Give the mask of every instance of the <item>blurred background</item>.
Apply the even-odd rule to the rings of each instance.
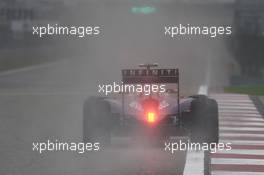
[[[139,162],[135,152],[129,150],[120,155],[124,155],[123,159],[116,156],[116,152],[110,153],[108,157],[92,160],[92,155],[78,155],[66,152],[54,152],[40,155],[32,151],[32,142],[56,139],[64,141],[82,141],[82,109],[83,101],[90,95],[98,95],[98,84],[104,84],[121,81],[121,68],[135,68],[139,64],[157,62],[164,68],[177,66],[180,70],[181,95],[191,95],[196,93],[201,85],[205,85],[209,87],[211,93],[220,92],[236,92],[254,95],[264,95],[264,0],[112,0],[0,0],[0,126],[0,174],[57,174],[87,174],[97,168],[107,170],[117,168],[121,175],[125,171],[130,171],[133,175]],[[233,32],[232,36],[223,36],[215,38],[196,36],[187,36],[171,38],[164,35],[164,26],[175,26],[179,24],[186,24],[202,26],[232,26]],[[100,26],[101,35],[82,38],[71,36],[57,36],[38,38],[32,34],[32,26],[45,26],[49,23],[70,26]],[[145,162],[159,159],[138,152]],[[184,163],[184,157],[171,157],[180,163]],[[158,153],[149,151],[155,157],[163,157]],[[161,160],[157,165],[162,166],[166,161]],[[115,175],[119,174],[113,171]]]
[[[76,85],[85,82],[96,83],[107,80],[114,81],[120,80],[120,68],[135,66],[143,62],[160,62],[163,66],[172,65],[180,67],[183,75],[183,87],[192,87],[196,90],[198,84],[208,84],[215,89],[221,89],[226,86],[235,85],[262,84],[264,78],[263,44],[264,18],[263,12],[264,4],[261,0],[250,1],[246,0],[210,0],[146,0],[142,1],[134,0],[128,0],[124,1],[118,0],[105,1],[83,0],[74,1],[60,0],[53,1],[45,0],[2,0],[0,12],[1,23],[0,28],[1,41],[0,46],[0,71],[9,70],[62,60],[69,60],[71,66],[66,68],[70,73],[61,75],[58,79],[64,79],[68,76],[68,83]],[[205,37],[188,36],[171,39],[163,35],[165,25],[176,25],[183,24],[217,26],[233,26],[233,35],[214,39]],[[49,23],[68,26],[73,25],[101,26],[101,35],[97,37],[78,38],[71,36],[56,36],[40,38],[32,35],[32,26],[45,26]],[[69,77],[75,80],[79,78],[80,82],[70,82]],[[91,76],[91,71],[95,76]],[[46,78],[41,76],[37,78]]]

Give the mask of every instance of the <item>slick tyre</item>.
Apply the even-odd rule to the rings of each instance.
[[[83,140],[85,143],[90,142],[99,142],[101,146],[106,147],[110,145],[111,139],[111,132],[110,121],[111,111],[109,103],[102,98],[96,97],[92,97],[87,99],[84,103],[83,108]]]
[[[191,140],[192,142],[203,143],[211,144],[212,143],[218,143],[219,138],[218,119],[218,106],[216,101],[212,99],[207,98],[206,96],[199,95],[197,96],[193,96],[194,99],[191,105],[191,118],[192,122],[191,127]]]
[[[206,117],[208,117],[206,121],[206,127],[208,130],[209,131],[207,135],[207,143],[216,143],[216,145],[219,141],[219,122],[218,117],[219,119],[218,112],[218,105],[215,99],[209,99],[208,104],[208,114],[210,114]]]

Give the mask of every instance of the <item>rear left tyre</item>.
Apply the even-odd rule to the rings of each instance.
[[[98,97],[92,97],[87,99],[84,103],[83,108],[83,140],[85,143],[90,142],[99,142],[100,144],[101,145],[105,147],[110,145],[111,139],[111,125],[110,120],[111,112],[109,103],[102,98]]]

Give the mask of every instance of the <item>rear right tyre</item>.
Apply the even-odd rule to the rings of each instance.
[[[213,99],[210,99],[205,96],[201,95],[196,95],[198,96],[192,96],[193,100],[191,106],[191,129],[190,127],[191,133],[191,141],[193,142],[202,143],[206,143],[210,144],[213,143],[217,144],[219,139],[218,115],[218,106],[217,102]]]

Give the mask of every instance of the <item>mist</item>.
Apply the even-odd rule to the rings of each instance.
[[[181,95],[189,95],[196,94],[200,86],[205,84],[212,88],[222,87],[228,84],[229,73],[228,66],[233,60],[226,48],[226,37],[215,38],[190,36],[171,38],[164,36],[164,26],[168,25],[172,26],[180,24],[219,26],[232,25],[232,7],[225,5],[204,5],[160,2],[147,4],[156,8],[155,12],[151,14],[133,14],[130,8],[138,4],[123,2],[101,2],[89,2],[73,3],[65,9],[60,18],[56,18],[57,22],[65,25],[100,26],[101,31],[100,35],[82,38],[67,37],[59,39],[56,46],[50,46],[59,48],[54,56],[54,61],[39,69],[33,69],[28,72],[21,72],[17,74],[9,74],[5,77],[0,77],[6,90],[1,92],[2,98],[2,106],[0,122],[2,134],[1,139],[6,141],[2,152],[4,156],[0,170],[0,174],[39,174],[109,174],[109,170],[114,174],[125,174],[127,170],[133,173],[138,165],[147,161],[146,168],[154,167],[158,170],[160,166],[168,170],[168,166],[172,166],[184,163],[184,158],[170,156],[146,148],[138,150],[128,149],[113,150],[94,156],[94,154],[79,155],[67,152],[56,152],[40,155],[31,151],[31,144],[35,141],[42,141],[48,139],[55,139],[71,141],[82,141],[82,108],[84,100],[91,95],[98,95],[98,85],[121,81],[121,69],[128,68],[135,68],[141,63],[159,63],[160,68],[180,68]]]
[[[155,3],[150,5],[156,7],[156,12],[149,14],[135,14],[131,12],[132,3],[111,3],[96,2],[92,3],[86,3],[76,4],[70,7],[64,18],[66,24],[71,24],[100,26],[101,32],[99,36],[74,39],[70,39],[65,46],[65,52],[70,52],[72,56],[69,59],[71,63],[69,69],[74,71],[68,71],[67,78],[74,76],[73,80],[80,79],[79,83],[75,83],[76,86],[94,87],[90,89],[95,90],[98,84],[110,83],[114,81],[121,81],[121,68],[135,68],[141,63],[150,63],[157,62],[163,68],[171,67],[180,69],[181,85],[182,88],[188,92],[182,92],[187,95],[197,92],[198,87],[203,84],[207,84],[211,87],[221,87],[228,84],[229,73],[228,66],[233,60],[226,48],[226,41],[227,37],[223,36],[212,38],[208,36],[199,37],[192,35],[188,35],[171,38],[164,35],[164,26],[168,25],[173,26],[180,24],[187,24],[201,26],[225,26],[232,25],[232,7],[224,5],[195,5],[176,3]]]

